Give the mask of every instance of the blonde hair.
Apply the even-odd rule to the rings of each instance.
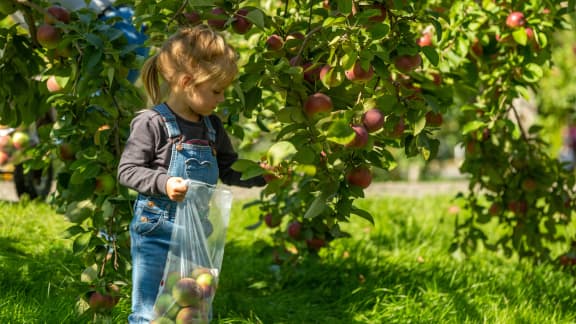
[[[237,55],[233,48],[229,45],[222,36],[206,25],[199,25],[192,28],[182,28],[168,39],[156,54],[147,59],[142,68],[141,78],[148,96],[153,104],[159,104],[163,100],[164,94],[161,85],[162,81],[166,82],[170,88],[176,85],[182,76],[189,75],[193,78],[193,83],[198,84],[208,81],[222,84],[223,88],[231,84],[238,72],[237,61]]]

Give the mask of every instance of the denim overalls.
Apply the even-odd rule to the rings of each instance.
[[[129,317],[129,323],[149,323],[154,317],[153,307],[163,273],[170,243],[172,229],[174,222],[177,203],[171,200],[166,196],[150,196],[139,194],[134,206],[134,216],[130,226],[132,263],[132,281],[133,285],[132,300],[132,313]],[[182,143],[180,132],[175,117],[165,104],[161,104],[153,108],[161,114],[165,122],[172,146],[170,164],[168,170],[169,175],[203,182],[213,185],[217,183],[219,173],[215,150],[210,146]],[[208,117],[204,117],[203,121],[208,131],[208,138],[211,143],[215,143],[216,133]]]

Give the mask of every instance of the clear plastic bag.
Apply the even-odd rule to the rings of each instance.
[[[232,202],[232,195],[230,191],[218,187],[195,181],[187,180],[188,189],[185,200],[177,205],[176,217],[171,238],[171,245],[159,291],[154,307],[156,317],[153,323],[208,323],[211,318],[211,306],[216,290],[223,258],[226,235]]]

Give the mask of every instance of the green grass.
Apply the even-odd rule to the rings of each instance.
[[[362,207],[371,211],[377,221],[374,227],[358,217],[343,226],[353,237],[336,241],[330,249],[322,252],[322,258],[308,261],[300,267],[273,267],[271,254],[267,246],[270,230],[263,227],[248,232],[245,227],[254,223],[258,216],[256,208],[242,210],[239,201],[233,210],[219,288],[214,301],[214,323],[542,323],[576,323],[576,290],[573,274],[563,272],[550,265],[533,266],[506,259],[494,253],[480,252],[469,258],[446,253],[453,234],[454,215],[448,212],[452,197],[438,196],[421,198],[384,197],[359,201]],[[76,313],[76,303],[81,292],[72,282],[82,271],[81,260],[70,255],[70,242],[61,239],[60,233],[67,225],[62,216],[57,215],[46,205],[38,203],[19,204],[0,202],[0,323],[88,323],[92,318],[87,315],[81,316]],[[126,295],[111,315],[109,323],[125,323],[129,312],[129,299]]]

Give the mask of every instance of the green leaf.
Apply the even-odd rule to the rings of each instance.
[[[74,223],[79,224],[88,218],[93,214],[95,206],[93,204],[90,200],[84,200],[82,201],[75,201],[69,204],[66,210],[66,215],[69,220]]]
[[[337,7],[339,11],[343,14],[348,14],[352,12],[352,8],[353,2],[349,0],[337,0]]]
[[[327,27],[331,26],[335,24],[340,24],[345,23],[346,19],[346,18],[341,16],[339,17],[329,17],[326,19],[324,21],[322,25],[323,27]]]
[[[252,88],[244,95],[245,99],[245,105],[246,109],[250,111],[255,109],[259,104],[262,100],[262,91],[259,87],[256,87]]]
[[[353,130],[350,126],[348,121],[343,120],[337,120],[331,124],[326,133],[326,136],[328,140],[339,144],[344,145],[348,143],[354,139],[355,134]]]
[[[368,221],[373,225],[375,225],[374,219],[372,215],[368,212],[362,209],[352,206],[350,212]]]
[[[542,79],[544,73],[540,65],[539,65],[535,63],[529,63],[524,66],[522,77],[522,79],[526,82],[531,83],[535,83]]]
[[[432,65],[437,66],[439,62],[439,56],[435,49],[433,47],[429,46],[426,46],[421,48],[422,51],[425,55]]]
[[[247,170],[256,166],[256,167],[260,167],[259,164],[251,160],[243,159],[238,159],[237,161],[232,164],[231,168],[236,171],[239,172],[243,172]]]
[[[97,280],[98,278],[98,270],[97,272],[98,267],[97,264],[93,264],[93,265],[86,267],[84,271],[82,272],[81,277],[81,282],[91,283]]]
[[[82,226],[78,225],[74,225],[66,229],[63,235],[64,238],[71,238],[81,233],[85,232],[84,228]]]
[[[313,200],[308,209],[304,215],[304,218],[313,218],[319,216],[327,207],[326,200],[329,196],[329,195],[323,192],[317,197]]]
[[[296,154],[297,150],[292,143],[286,141],[282,141],[274,144],[268,149],[267,155],[269,163],[273,166],[278,166],[281,162],[290,160],[294,154]]]
[[[514,31],[513,31],[512,35],[515,41],[519,44],[523,46],[524,46],[527,44],[527,40],[528,40],[526,32],[524,28],[519,28]]]
[[[83,251],[88,247],[92,234],[92,232],[87,232],[85,233],[80,235],[74,240],[73,245],[73,254],[77,254]]]
[[[87,33],[85,36],[85,40],[90,44],[98,49],[100,49],[104,47],[104,44],[101,38],[95,34],[91,33]]]
[[[379,23],[381,24],[376,24],[371,26],[368,30],[374,40],[377,40],[385,37],[390,31],[390,27],[389,25],[384,23]]]
[[[485,124],[485,123],[481,121],[473,121],[466,123],[462,128],[462,132],[463,134],[467,134],[480,128],[486,125]]]
[[[256,10],[251,10],[246,16],[246,18],[250,21],[256,26],[261,29],[265,29],[265,23],[264,14],[258,9],[254,9]]]
[[[426,125],[426,121],[425,117],[423,117],[419,119],[418,120],[414,125],[414,135],[418,135],[424,129]]]

